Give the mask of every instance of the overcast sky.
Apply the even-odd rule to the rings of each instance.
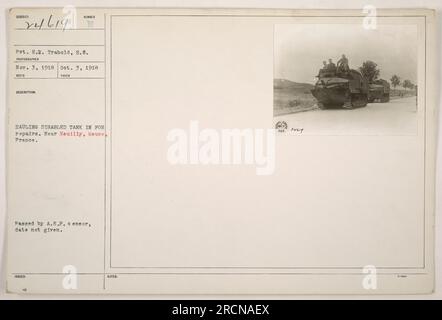
[[[287,79],[295,82],[314,83],[319,69],[322,65],[322,61],[331,58],[335,64],[342,54],[346,55],[349,60],[350,68],[357,69],[361,66],[363,61],[371,60],[378,64],[381,71],[380,77],[389,80],[394,73],[400,76],[402,80],[408,79],[417,84],[417,25],[378,25],[377,30],[366,30],[359,24],[354,25],[344,24],[283,24],[275,26],[275,61],[274,72],[275,78]]]

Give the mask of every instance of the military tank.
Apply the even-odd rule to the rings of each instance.
[[[378,79],[369,84],[369,95],[368,102],[374,102],[378,101],[383,103],[388,102],[389,102],[390,98],[390,85],[387,80],[382,79]]]
[[[314,89],[311,90],[313,96],[317,99],[319,108],[321,109],[336,108],[341,107],[349,109],[364,107],[367,105],[369,97],[369,82],[363,77],[361,73],[353,69],[351,69],[345,72],[333,71],[319,71],[318,80],[315,85]]]

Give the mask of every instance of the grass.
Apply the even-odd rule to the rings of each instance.
[[[317,101],[312,95],[310,90],[313,89],[314,86],[310,84],[298,83],[292,82],[288,80],[275,79],[274,84],[274,116],[292,113],[302,112],[317,109]]]
[[[415,90],[401,89],[397,89],[391,88],[390,93],[390,99],[396,99],[403,98],[407,97],[416,96],[416,92]]]

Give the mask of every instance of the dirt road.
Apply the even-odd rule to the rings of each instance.
[[[331,109],[323,110],[317,109],[309,111],[290,114],[275,117],[273,122],[284,121],[288,124],[288,130],[295,129],[303,129],[303,134],[355,134],[382,135],[386,134],[393,135],[414,135],[417,131],[417,114],[416,97],[406,97],[408,98],[394,99],[387,103],[370,103],[365,107],[350,110],[344,109]]]

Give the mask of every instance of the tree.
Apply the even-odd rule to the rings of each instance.
[[[404,80],[402,84],[402,85],[405,89],[410,88],[408,89],[413,89],[414,87],[414,85],[410,80],[406,79],[408,80]]]
[[[396,88],[396,86],[400,85],[401,81],[400,77],[396,76],[398,75],[393,75],[391,79],[390,78],[391,85],[392,83],[393,88]]]
[[[367,79],[369,83],[371,83],[377,79],[380,73],[380,71],[378,68],[376,63],[372,61],[368,60],[368,61],[363,62],[362,66],[359,69],[359,70],[363,76]]]

